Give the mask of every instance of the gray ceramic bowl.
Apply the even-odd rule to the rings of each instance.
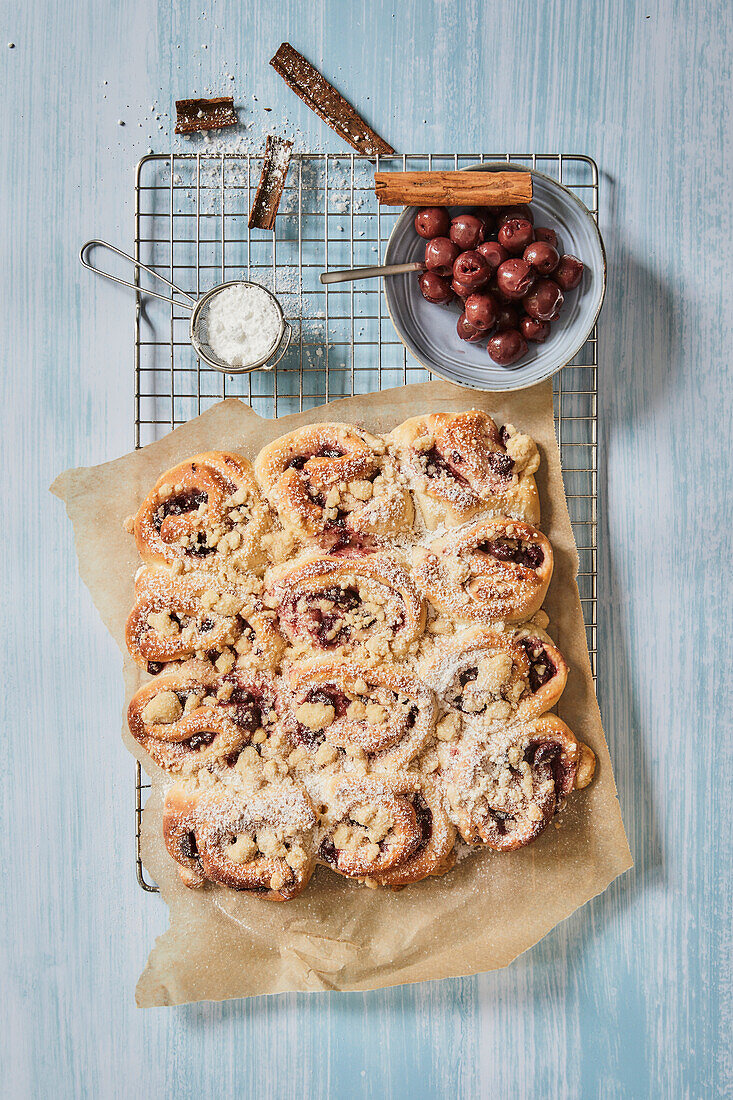
[[[457,301],[444,305],[429,304],[421,295],[416,274],[386,277],[384,282],[387,307],[398,334],[408,349],[421,364],[444,379],[457,384],[484,390],[512,390],[528,387],[549,377],[571,360],[581,349],[592,331],[603,301],[606,278],[605,250],[596,223],[582,202],[568,189],[543,173],[533,171],[533,209],[536,224],[556,229],[562,252],[574,254],[584,262],[585,270],[580,287],[566,293],[561,315],[544,344],[529,344],[528,353],[513,367],[501,367],[490,359],[486,350],[486,340],[474,344],[463,341],[457,336],[456,325],[461,309]],[[415,207],[405,208],[392,230],[383,263],[390,264],[424,259],[425,241],[414,230]],[[469,171],[528,171],[523,167],[500,163],[470,166]],[[453,215],[468,208],[452,209]]]

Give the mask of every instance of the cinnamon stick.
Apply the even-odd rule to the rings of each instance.
[[[394,154],[395,150],[375,132],[329,82],[297,51],[288,43],[282,43],[270,63],[291,88],[316,114],[342,137],[344,141],[361,154],[372,156],[376,154]]]
[[[437,171],[429,172],[375,173],[375,191],[380,204],[412,206],[444,205],[449,206],[506,206],[524,204],[532,200],[532,178],[530,173],[520,172],[496,172]]]
[[[293,143],[273,135],[268,135],[262,169],[248,221],[249,228],[273,229],[287,175]]]
[[[179,134],[207,131],[237,125],[238,119],[237,115],[233,108],[233,97],[219,97],[208,99],[187,99],[175,101],[177,116],[174,133]]]

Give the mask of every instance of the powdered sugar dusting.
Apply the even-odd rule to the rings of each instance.
[[[281,316],[270,295],[262,287],[240,285],[227,287],[215,294],[211,300],[206,315],[206,326],[209,345],[221,360],[234,367],[250,366],[261,361],[274,349],[282,328]]]

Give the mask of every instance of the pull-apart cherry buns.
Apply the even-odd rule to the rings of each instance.
[[[275,439],[253,460],[221,450],[198,454],[163,473],[128,524],[142,559],[126,629],[126,644],[144,679],[128,706],[128,726],[146,766],[160,769],[170,781],[162,818],[165,844],[183,882],[192,888],[236,890],[260,900],[295,902],[317,869],[372,888],[400,889],[451,870],[460,844],[507,853],[535,841],[574,791],[591,783],[596,757],[551,710],[560,700],[570,672],[541,608],[553,574],[553,550],[541,529],[536,477],[541,455],[529,435],[478,410],[412,417],[383,437],[344,422],[309,425]]]

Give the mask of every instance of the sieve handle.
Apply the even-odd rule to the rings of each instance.
[[[183,308],[193,309],[197,301],[173,283],[157,272],[109,243],[99,240],[90,240],[85,243],[80,250],[79,257],[81,263],[86,268],[105,278],[144,294]],[[138,270],[145,271],[154,278],[162,282],[186,300],[182,302],[172,297],[168,297],[122,279],[94,265],[87,257],[87,253],[95,247],[105,249],[128,261]]]

